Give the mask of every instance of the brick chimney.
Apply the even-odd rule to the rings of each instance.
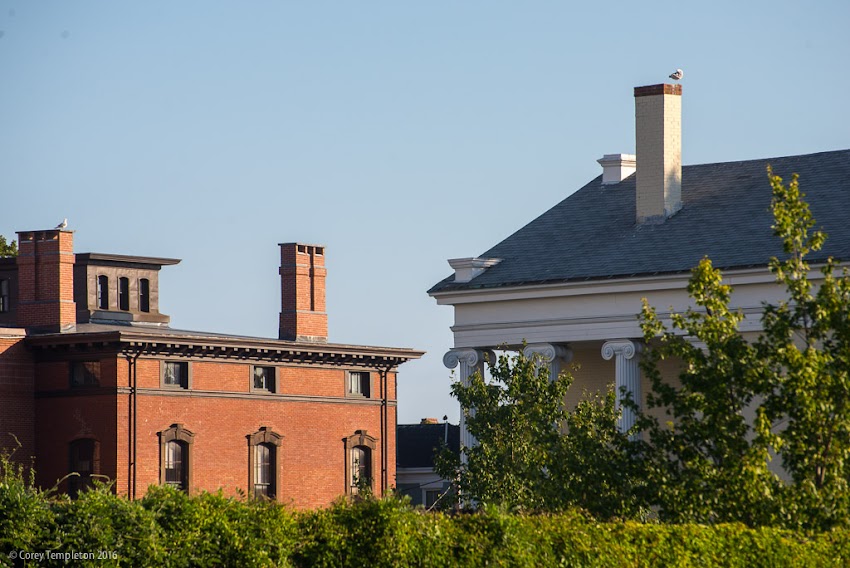
[[[637,166],[636,223],[663,222],[682,208],[681,189],[681,85],[659,84],[634,88],[636,124],[636,152]]]
[[[37,331],[52,332],[72,330],[76,324],[76,304],[74,300],[73,273],[75,258],[73,250],[73,231],[60,229],[37,231],[26,231],[18,232],[19,253],[17,257],[18,275],[18,292],[17,325]]]
[[[280,270],[282,299],[279,328],[279,338],[285,340],[304,341],[322,343],[327,342],[328,329],[325,299],[325,290],[326,270],[324,266],[324,246],[294,243],[281,243],[281,263]]]

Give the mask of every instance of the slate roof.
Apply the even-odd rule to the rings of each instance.
[[[397,468],[433,467],[435,454],[443,444],[446,432],[446,423],[439,424],[401,424],[397,426]],[[459,425],[448,424],[448,444],[450,449],[459,454]]]
[[[812,263],[830,256],[850,260],[850,149],[797,156],[686,166],[682,170],[682,209],[662,224],[635,224],[635,174],[618,184],[602,186],[601,175],[494,247],[479,255],[483,258],[502,258],[502,262],[467,283],[454,283],[452,274],[428,290],[430,294],[447,291],[614,278],[687,272],[705,256],[710,257],[716,267],[725,269],[765,266],[771,257],[784,255],[780,243],[772,234],[771,191],[766,172],[767,164],[788,183],[793,173],[798,173],[800,185],[817,223],[829,235],[824,250],[808,257]]]

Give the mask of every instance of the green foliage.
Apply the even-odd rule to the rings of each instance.
[[[16,257],[18,254],[18,250],[16,241],[14,239],[9,242],[7,240],[3,235],[0,235],[0,258],[5,257]]]
[[[6,553],[13,550],[33,549],[51,541],[55,521],[48,497],[45,493],[33,488],[32,472],[26,472],[22,466],[12,461],[10,454],[0,452],[0,566],[5,566],[8,559]]]
[[[263,501],[240,501],[209,493],[191,497],[171,488],[150,487],[145,498],[134,503],[111,493],[109,485],[101,485],[73,500],[49,496],[32,488],[20,469],[0,459],[0,566],[18,566],[9,553],[52,551],[57,554],[106,552],[105,557],[67,562],[61,557],[29,563],[47,566],[257,566],[336,567],[516,566],[538,568],[548,566],[703,566],[707,565],[752,566],[804,565],[839,566],[850,556],[850,530],[808,533],[766,528],[752,530],[740,525],[666,525],[633,523],[600,523],[582,513],[570,510],[558,515],[517,515],[489,506],[474,514],[448,515],[412,508],[407,500],[366,498],[354,502],[342,500],[325,509],[294,513],[277,504]]]
[[[764,334],[757,346],[774,379],[767,390],[764,406],[766,419],[780,426],[774,437],[783,465],[794,481],[789,493],[787,523],[824,528],[838,524],[846,525],[850,516],[850,342],[850,277],[846,268],[840,269],[836,260],[830,257],[821,269],[822,280],[816,290],[809,276],[811,270],[806,258],[809,253],[820,250],[827,238],[823,232],[811,230],[815,223],[795,175],[786,187],[781,178],[768,171],[773,192],[774,233],[782,239],[787,259],[772,259],[770,269],[788,290],[788,299],[775,306],[767,306],[763,320]]]
[[[782,240],[786,259],[773,258],[769,267],[786,291],[786,300],[764,307],[761,336],[751,344],[739,332],[743,314],[729,309],[731,287],[722,284],[722,275],[706,258],[693,271],[688,290],[697,307],[672,317],[672,329],[667,329],[646,302],[640,320],[649,349],[642,366],[653,385],[647,406],[665,408],[671,420],[663,422],[644,415],[638,425],[649,433],[644,449],[654,493],[649,500],[658,506],[662,520],[709,522],[738,521],[751,525],[770,525],[825,529],[850,523],[850,311],[850,274],[830,257],[822,267],[819,285],[811,280],[807,255],[822,248],[827,235],[813,229],[815,223],[795,175],[787,186],[768,169],[773,195],[774,234]],[[667,384],[658,369],[664,359],[680,361],[679,385]],[[786,485],[766,468],[773,453],[778,454],[792,482]]]
[[[479,372],[470,377],[467,385],[458,382],[453,385],[452,391],[466,413],[466,427],[479,443],[475,447],[465,449],[466,463],[451,462],[451,469],[444,460],[439,460],[438,472],[450,479],[457,478],[459,493],[467,503],[496,504],[515,510],[539,510],[552,503],[547,501],[558,494],[558,482],[550,474],[556,459],[556,450],[561,436],[556,426],[564,420],[563,399],[573,379],[566,373],[550,381],[547,367],[519,353],[512,357],[501,355],[496,362],[489,362],[492,379],[488,383]]]
[[[466,463],[446,450],[437,459],[437,470],[444,478],[456,480],[459,495],[466,506],[493,505],[516,511],[561,511],[571,507],[583,507],[602,518],[637,515],[641,509],[635,488],[640,484],[639,463],[631,457],[627,438],[617,430],[617,412],[612,391],[605,397],[587,395],[572,413],[564,408],[564,398],[573,380],[569,372],[550,379],[548,367],[535,358],[529,358],[521,352],[512,356],[503,355],[489,365],[491,380],[485,381],[478,372],[470,377],[467,384],[455,383],[451,389],[466,414],[467,428],[479,444],[466,450]]]
[[[615,394],[612,387],[604,394],[584,392],[582,399],[573,410],[565,413],[565,435],[560,436],[552,471],[553,479],[559,483],[557,501],[564,507],[579,507],[589,512],[599,519],[626,518],[644,518],[647,513],[645,497],[647,477],[644,464],[634,445],[618,428],[619,411],[616,406]]]
[[[697,307],[672,315],[672,329],[668,330],[645,300],[639,322],[649,347],[641,363],[644,375],[649,378],[653,390],[647,395],[647,408],[664,408],[670,419],[663,422],[646,413],[641,416],[637,427],[647,432],[645,455],[652,492],[648,500],[658,507],[661,519],[679,522],[744,522],[752,526],[774,522],[776,514],[770,498],[779,489],[779,480],[768,471],[769,445],[765,436],[756,434],[745,416],[745,411],[764,390],[766,371],[754,347],[743,338],[738,328],[744,314],[729,309],[731,287],[722,283],[722,275],[706,257],[692,272],[688,290]],[[667,382],[658,367],[665,358],[681,362],[677,386]]]

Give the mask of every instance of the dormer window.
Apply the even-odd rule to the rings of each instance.
[[[97,305],[98,309],[105,310],[109,310],[108,276],[100,275],[97,278]]]
[[[129,311],[130,307],[129,292],[129,278],[124,277],[119,278],[118,297],[119,309],[123,311]]]
[[[149,279],[145,278],[141,278],[139,281],[139,310],[142,312],[150,312],[150,284]]]

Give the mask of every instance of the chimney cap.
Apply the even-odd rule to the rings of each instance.
[[[662,95],[682,95],[682,85],[678,84],[655,84],[657,85],[642,86],[634,88],[634,97]]]

